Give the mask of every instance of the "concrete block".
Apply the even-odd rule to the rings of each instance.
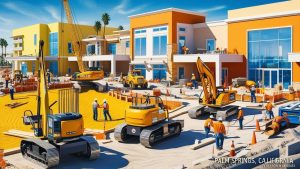
[[[193,150],[196,150],[203,147],[213,143],[215,142],[215,138],[210,137],[212,138],[208,138],[201,140],[201,141],[199,144],[195,144],[191,146],[192,151]]]
[[[287,144],[286,147],[287,145],[286,149],[287,147],[287,156],[296,155],[294,154],[299,154],[300,152],[300,140],[296,140],[292,142]]]
[[[252,157],[249,158],[251,158],[256,162],[254,163],[245,163],[231,166],[231,167],[228,168],[230,169],[238,169],[253,168],[262,164],[263,163],[258,163],[261,162],[261,159],[274,158],[279,158],[280,154],[279,152],[279,148],[277,148],[272,150],[271,150],[257,155]]]

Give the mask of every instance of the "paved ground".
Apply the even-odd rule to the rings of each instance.
[[[100,159],[93,161],[88,161],[88,160],[71,156],[64,158],[58,168],[68,169],[69,168],[99,168],[103,169],[110,168],[110,169],[117,168],[142,168],[146,169],[169,168],[173,168],[185,166],[192,166],[193,161],[201,159],[210,158],[212,155],[212,150],[213,144],[197,150],[191,150],[190,146],[194,144],[195,139],[203,139],[204,137],[203,124],[206,117],[202,117],[199,119],[190,119],[187,114],[175,118],[178,119],[183,119],[185,122],[184,130],[180,136],[171,138],[158,144],[151,149],[146,148],[139,144],[138,140],[134,140],[130,143],[127,144],[115,142],[100,145],[101,152]],[[261,113],[254,110],[245,110],[245,129],[241,131],[237,129],[238,122],[231,121],[228,134],[224,144],[224,149],[229,150],[232,139],[235,141],[236,146],[241,145],[245,145],[251,143],[252,131],[255,130],[255,118],[261,119]],[[39,167],[23,159],[20,154],[17,154],[4,158],[9,162],[15,165],[16,168],[37,168]],[[268,139],[264,134],[256,133],[257,141]],[[245,103],[236,102],[237,105],[245,105]],[[197,103],[193,101],[193,105],[197,105]],[[113,139],[113,133],[109,136]],[[182,111],[189,108],[185,108],[179,111]],[[277,108],[274,113],[277,114]],[[228,123],[224,122],[227,127]]]

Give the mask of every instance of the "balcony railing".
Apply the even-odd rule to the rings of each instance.
[[[23,43],[23,39],[16,39],[12,41],[14,42],[12,43]]]
[[[17,46],[19,47],[13,47],[13,51],[19,51],[23,50],[23,47]]]

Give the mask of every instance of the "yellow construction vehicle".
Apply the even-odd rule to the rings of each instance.
[[[191,109],[188,111],[188,115],[192,118],[196,118],[202,114],[206,112],[212,114],[217,117],[221,117],[225,119],[229,116],[237,113],[238,111],[238,106],[228,104],[235,102],[236,96],[237,91],[229,90],[225,91],[225,90],[222,86],[220,87],[216,87],[215,80],[215,79],[209,68],[202,61],[199,56],[196,63],[197,69],[199,73],[203,90],[204,95],[203,98],[199,97],[199,101],[200,105]]]
[[[232,79],[232,83],[233,87],[237,87],[244,86],[248,88],[250,88],[253,84],[255,87],[256,83],[254,81],[250,80],[246,79],[248,78],[239,77],[237,78]]]
[[[98,143],[93,137],[87,136],[83,136],[84,128],[83,118],[81,114],[77,112],[68,112],[56,114],[52,114],[51,107],[53,104],[49,106],[48,89],[45,72],[45,69],[43,53],[43,46],[44,42],[40,40],[39,63],[37,97],[37,114],[34,116],[30,109],[24,112],[23,123],[26,125],[32,125],[34,131],[34,135],[38,138],[32,138],[21,140],[20,149],[23,157],[45,168],[53,167],[58,165],[61,157],[67,154],[81,154],[86,156],[91,160],[99,157],[100,151]],[[75,104],[71,102],[71,105],[78,105],[78,95],[77,95]],[[60,103],[66,103],[71,100],[67,98]],[[64,109],[69,105],[65,105]]]
[[[124,87],[129,87],[133,89],[138,87],[140,86],[142,88],[146,89],[148,87],[148,83],[146,79],[141,74],[141,70],[133,70],[129,71],[128,75],[124,77],[123,78],[123,83]]]
[[[130,137],[138,136],[141,144],[148,148],[152,147],[155,143],[171,136],[180,135],[181,131],[184,126],[184,120],[170,120],[169,118],[168,111],[164,105],[162,100],[160,97],[147,95],[143,98],[133,97],[132,101],[132,105],[125,111],[125,123],[121,124],[115,128],[114,135],[115,139],[120,142],[127,142]],[[140,103],[137,102],[140,100]],[[145,100],[145,102],[142,101]]]
[[[104,71],[102,70],[95,71],[89,70],[86,69],[83,63],[82,54],[82,45],[81,41],[78,36],[80,32],[80,31],[76,30],[78,29],[76,25],[73,21],[73,19],[70,6],[68,0],[63,0],[63,4],[66,15],[67,21],[67,23],[72,24],[72,37],[71,35],[72,41],[72,49],[74,53],[77,58],[77,61],[79,69],[80,72],[77,72],[73,74],[71,80],[78,81],[90,81],[99,80],[104,78]]]

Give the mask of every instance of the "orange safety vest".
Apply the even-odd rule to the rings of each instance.
[[[103,103],[103,107],[105,110],[109,110],[109,104],[108,103],[104,104],[106,105],[105,107]]]
[[[204,126],[205,127],[209,127],[210,129],[210,126],[213,126],[213,120],[210,118],[209,118],[205,121]]]
[[[225,134],[226,133],[225,126],[222,122],[215,122],[213,125],[214,129],[214,133],[217,134],[221,134],[219,133]]]
[[[271,111],[273,107],[274,106],[270,103],[267,103],[267,105],[265,107],[267,111]]]
[[[239,110],[237,119],[239,120],[240,119],[244,117],[244,115],[243,110]]]

